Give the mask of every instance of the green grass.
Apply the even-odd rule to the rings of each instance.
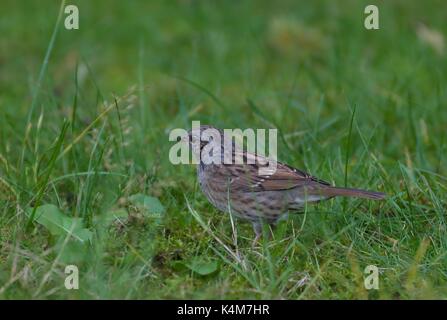
[[[268,1],[208,2],[202,1],[74,1],[80,12],[80,30],[70,31],[63,29],[64,14],[58,25],[59,3],[49,1],[2,1],[0,25],[0,243],[0,299],[196,298],[377,299],[447,298],[446,135],[447,55],[428,42],[419,23],[447,36],[443,1],[379,1],[380,30],[368,31],[363,28],[364,9],[369,1],[283,1],[279,4]],[[336,199],[311,207],[279,224],[272,240],[266,240],[252,250],[252,227],[215,210],[200,193],[193,166],[173,166],[168,159],[168,130],[179,127],[189,128],[192,120],[225,128],[279,128],[279,159],[335,184],[383,191],[390,195],[385,202]],[[78,221],[72,233],[90,239],[82,242],[37,220],[40,205],[55,205],[62,221]],[[363,285],[364,267],[375,264],[381,270],[379,290],[366,291]],[[80,290],[66,290],[64,269],[67,264],[77,264],[80,274]]]

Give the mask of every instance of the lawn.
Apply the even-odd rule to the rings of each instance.
[[[64,26],[65,15],[59,1],[0,1],[0,271],[0,299],[367,299],[408,299],[447,298],[447,138],[447,64],[445,43],[447,14],[445,1],[291,1],[102,1],[75,0],[69,2],[79,8],[79,30],[67,30]],[[193,120],[223,128],[278,128],[278,159],[332,183],[386,192],[389,197],[383,202],[338,198],[312,206],[278,224],[272,239],[264,238],[258,246],[252,247],[253,232],[250,225],[222,213],[211,206],[199,189],[194,165],[173,165],[169,160],[169,132],[175,128],[190,128]],[[364,7],[375,3],[379,9],[380,30],[366,30]],[[80,288],[71,290],[65,287],[67,265],[78,267]],[[366,266],[379,268],[379,289],[365,289]]]

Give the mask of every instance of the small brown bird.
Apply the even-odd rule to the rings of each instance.
[[[183,140],[188,140],[196,157],[200,160],[197,171],[199,183],[202,191],[213,205],[221,211],[229,212],[235,216],[252,222],[255,234],[255,242],[259,239],[262,233],[262,221],[274,226],[280,218],[289,212],[302,210],[307,203],[315,203],[338,196],[353,197],[377,200],[385,199],[385,193],[357,189],[336,187],[305,172],[280,162],[274,162],[276,170],[261,174],[259,168],[267,168],[272,160],[263,156],[247,152],[240,148],[232,141],[230,148],[224,148],[224,130],[202,125],[199,130],[190,130]],[[220,141],[216,140],[221,151],[215,155],[222,160],[219,164],[205,162],[202,158],[204,148],[215,140],[212,136],[205,139],[202,133],[208,129],[215,129],[220,135]],[[241,156],[244,164],[225,164],[223,156],[230,152],[233,160],[237,156]],[[212,148],[208,146],[206,151]]]

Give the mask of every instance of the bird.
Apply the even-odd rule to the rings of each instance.
[[[201,125],[198,130],[191,129],[181,140],[188,143],[198,161],[197,168],[197,178],[201,190],[211,204],[220,211],[229,213],[233,216],[252,223],[255,236],[253,243],[257,242],[262,236],[262,226],[265,222],[273,228],[280,220],[290,212],[301,212],[307,204],[312,204],[338,196],[360,198],[374,200],[382,200],[386,198],[386,193],[352,188],[337,187],[306,172],[281,162],[256,153],[249,152],[240,147],[231,138],[231,142],[225,149],[224,130],[208,125]],[[243,163],[225,163],[223,159],[225,155],[231,155],[233,160],[238,156],[242,158]],[[223,161],[205,161],[203,155],[204,151],[212,157]],[[216,134],[220,135],[219,139],[212,135],[203,135],[209,129]],[[276,170],[266,170],[262,173],[259,169],[265,169],[273,164]]]

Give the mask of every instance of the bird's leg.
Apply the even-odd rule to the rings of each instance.
[[[263,234],[263,225],[262,221],[255,221],[257,222],[253,222],[253,229],[255,233],[255,237],[253,241],[252,247],[255,247],[256,245],[259,241]],[[268,235],[267,235],[269,240],[273,239],[273,230],[275,226],[274,224],[269,224],[270,228],[268,230]]]
[[[252,244],[252,247],[255,247],[262,235],[262,222],[260,221],[255,221],[257,222],[253,222],[253,229],[255,233],[255,237]]]

